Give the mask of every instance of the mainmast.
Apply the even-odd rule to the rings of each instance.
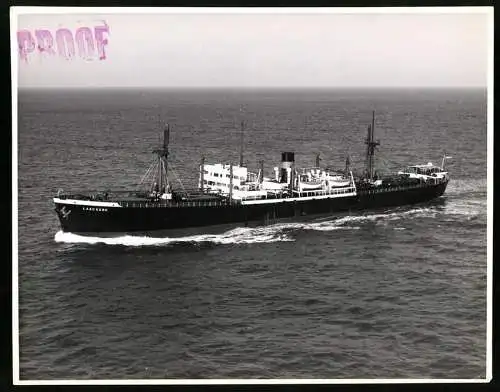
[[[368,134],[367,138],[365,142],[367,144],[366,161],[367,171],[367,175],[370,181],[373,180],[374,160],[374,155],[375,147],[381,143],[374,141],[374,124],[375,110],[372,113],[372,124],[368,126]]]

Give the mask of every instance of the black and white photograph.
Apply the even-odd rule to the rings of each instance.
[[[487,382],[491,380],[493,141],[493,7],[330,8],[119,8],[14,7],[10,8],[13,111],[12,147],[13,225],[13,378],[16,385],[53,384],[194,384]]]

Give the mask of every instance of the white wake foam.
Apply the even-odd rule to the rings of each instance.
[[[55,234],[55,242],[96,244],[100,243],[110,245],[139,246],[159,246],[180,243],[200,243],[209,242],[219,244],[265,243],[281,241],[294,241],[285,235],[274,230],[270,226],[261,228],[237,228],[222,234],[215,234],[197,235],[174,238],[175,237],[155,237],[143,236],[125,235],[117,237],[99,237],[79,235],[60,231]]]

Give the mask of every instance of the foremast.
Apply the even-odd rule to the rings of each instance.
[[[163,145],[158,149],[152,151],[157,155],[158,159],[158,170],[156,174],[156,180],[153,186],[153,192],[159,195],[169,194],[171,192],[170,187],[168,176],[168,160],[169,150],[168,150],[170,134],[170,125],[167,123],[164,129]]]

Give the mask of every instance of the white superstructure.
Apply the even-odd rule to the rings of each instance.
[[[230,196],[233,200],[261,200],[273,195],[283,197],[319,196],[326,197],[340,197],[349,194],[355,194],[355,187],[352,172],[349,177],[336,173],[332,173],[318,168],[302,170],[300,175],[296,170],[289,167],[284,168],[285,181],[279,175],[278,168],[274,168],[276,179],[264,177],[261,169],[257,174],[248,171],[246,167],[242,166],[217,163],[218,164],[204,164],[200,165],[199,188],[208,193]],[[344,187],[346,191],[339,191]]]
[[[229,195],[232,187],[232,198],[241,200],[249,198],[255,199],[267,196],[267,192],[261,189],[260,183],[256,179],[256,175],[248,171],[246,167],[232,165],[232,182],[231,179],[231,165],[217,163],[219,164],[207,164],[203,165],[203,176],[200,172],[199,186],[210,193],[226,195]]]

